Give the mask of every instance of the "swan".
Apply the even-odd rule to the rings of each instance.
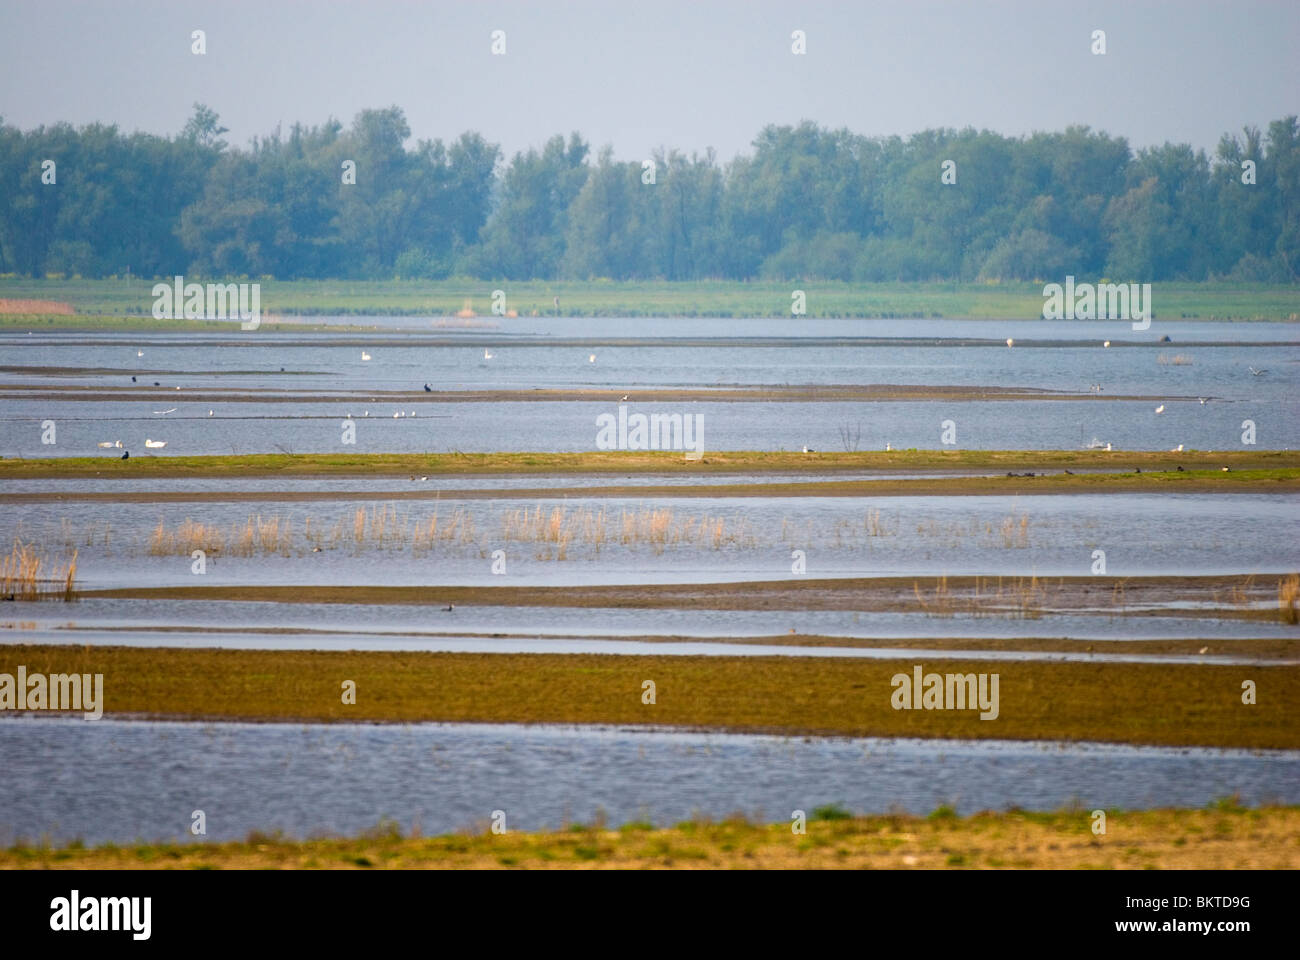
[[[151,439],[146,439],[145,444],[146,448],[156,449],[165,447],[168,443],[165,441],[154,441]]]
[[[115,442],[111,441],[104,442],[100,442],[96,445],[101,448],[113,448],[115,445]],[[120,446],[120,441],[116,441],[116,446]]]

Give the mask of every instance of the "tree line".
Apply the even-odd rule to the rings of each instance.
[[[1126,282],[1217,279],[1296,283],[1300,269],[1300,126],[1295,115],[1221,138],[1213,157],[1182,143],[1132,150],[1126,139],[1081,126],[1013,138],[978,130],[929,129],[908,137],[869,137],[808,123],[764,128],[748,153],[722,164],[715,156],[661,148],[642,161],[618,162],[608,147],[594,154],[581,135],[558,136],[508,159],[480,134],[414,143],[401,108],[364,110],[346,128],[337,119],[256,138],[244,149],[229,146],[215,111],[196,103],[194,115],[175,137],[122,133],[115,125],[56,125],[23,131],[0,121],[0,273],[99,277],[125,274],[295,278],[666,279],[905,281],[998,281],[1058,279],[1067,274]]]

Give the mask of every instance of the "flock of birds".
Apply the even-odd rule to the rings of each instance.
[[[121,459],[129,459],[129,450],[125,450],[121,440],[99,442],[97,447],[124,449]],[[1086,449],[1098,449],[1113,450],[1112,442],[1094,439],[1086,445]],[[149,449],[161,449],[166,447],[168,441],[157,441],[146,437],[145,446]],[[393,412],[393,419],[414,418],[418,415],[413,410],[408,413],[404,411]],[[1269,370],[1247,366],[1251,375],[1257,377],[1266,375]],[[1099,394],[1104,391],[1100,382],[1089,386],[1090,392]],[[496,355],[485,347],[483,357],[484,362],[495,359]],[[363,363],[372,360],[372,355],[363,349],[360,356]],[[1155,415],[1164,414],[1167,405],[1163,403],[1155,407]],[[174,412],[178,409],[174,407],[164,411],[153,411],[158,415],[165,415]],[[1008,336],[1005,342],[1008,348],[1014,347],[1015,339]],[[1183,452],[1184,444],[1180,443],[1169,452]],[[425,382],[422,389],[427,393],[433,392],[431,385]],[[596,354],[590,353],[587,362],[595,364]],[[1200,405],[1204,406],[1210,398],[1198,397]],[[805,445],[802,449],[803,453],[817,452]],[[892,444],[887,442],[884,449],[887,453],[892,451]],[[1101,345],[1109,349],[1112,341],[1106,339]],[[142,350],[137,350],[137,357],[141,359],[144,355]],[[627,401],[629,396],[625,393],[619,400]],[[370,411],[364,410],[363,417],[368,419]],[[210,408],[207,415],[212,418],[214,411]],[[136,376],[131,376],[132,383],[138,382]],[[352,419],[350,411],[345,418]],[[156,380],[153,386],[161,386]],[[176,390],[182,389],[177,385]]]

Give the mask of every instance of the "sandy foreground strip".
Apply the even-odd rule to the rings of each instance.
[[[1226,800],[1209,809],[1106,810],[1106,833],[1094,836],[1091,810],[1044,813],[1014,811],[957,816],[942,807],[926,817],[903,815],[847,817],[835,807],[807,811],[806,833],[796,835],[790,822],[757,825],[738,815],[718,823],[702,819],[660,829],[646,823],[628,823],[615,830],[603,824],[573,824],[561,831],[493,834],[485,829],[435,837],[403,836],[393,826],[382,826],[360,837],[296,841],[276,835],[251,834],[244,842],[49,847],[23,845],[0,850],[0,869],[415,869],[419,868],[532,869],[670,868],[683,869],[783,868],[906,869],[1293,869],[1300,865],[1300,808],[1275,806],[1249,810]]]
[[[103,716],[123,718],[311,722],[445,722],[603,724],[795,735],[1085,741],[1180,746],[1300,749],[1300,728],[1293,715],[1300,689],[1300,667],[944,660],[919,655],[895,660],[844,660],[779,657],[722,657],[251,650],[0,644],[0,674],[82,674],[103,674]],[[919,667],[924,676],[984,674],[982,691],[995,692],[996,708],[895,709],[896,677],[912,678]],[[343,703],[344,681],[355,682],[356,703]],[[1253,684],[1255,703],[1243,703],[1243,683]],[[655,703],[644,702],[646,680],[655,683]]]

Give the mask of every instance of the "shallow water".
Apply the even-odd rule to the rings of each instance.
[[[7,775],[0,779],[0,843],[45,835],[55,842],[81,838],[89,843],[187,839],[193,810],[205,811],[208,841],[242,839],[249,831],[282,829],[289,835],[356,834],[386,817],[430,835],[478,826],[504,810],[508,830],[535,830],[594,820],[602,810],[613,826],[641,818],[665,826],[702,814],[717,820],[739,811],[764,822],[788,819],[793,811],[836,802],[859,814],[901,809],[922,814],[946,803],[963,812],[1012,807],[1047,811],[1078,803],[1082,810],[1203,805],[1238,791],[1248,806],[1270,801],[1300,803],[1300,752],[1125,747],[1085,744],[798,738],[617,729],[472,725],[336,725],[155,723],[44,718],[0,720],[0,749]]]
[[[1267,494],[1087,494],[963,497],[609,498],[389,501],[328,500],[307,502],[224,502],[216,489],[206,499],[176,504],[35,501],[0,512],[0,543],[22,538],[65,556],[78,551],[78,582],[88,588],[148,585],[333,584],[541,585],[720,582],[791,579],[794,550],[803,550],[807,578],[964,575],[1085,576],[1093,572],[1095,550],[1106,552],[1106,574],[1117,577],[1192,574],[1289,572],[1300,565],[1300,528],[1292,496]],[[201,579],[192,573],[190,546],[177,546],[170,555],[151,554],[152,535],[159,524],[173,534],[188,520],[215,526],[227,542],[253,517],[280,518],[283,533],[272,549],[247,556],[214,552]],[[507,537],[507,517],[541,508],[541,523],[560,509],[573,533],[561,559],[558,544]],[[665,543],[623,539],[623,519],[658,510],[672,512]],[[432,546],[415,544],[415,534],[437,516],[441,532]],[[369,539],[359,549],[355,539],[356,510],[364,509]],[[388,515],[388,540],[381,546],[374,537],[375,516]],[[494,574],[494,551],[504,550],[505,574]],[[707,521],[723,520],[720,540]],[[80,481],[82,489],[103,489],[97,481]],[[364,478],[351,478],[351,489],[370,485]],[[582,520],[604,517],[588,529]]]
[[[792,325],[767,321],[604,321],[508,320],[494,333],[446,334],[456,346],[428,345],[417,335],[389,331],[382,346],[368,346],[364,334],[341,340],[334,334],[72,334],[0,337],[7,363],[20,367],[111,368],[113,374],[42,375],[39,370],[0,372],[0,383],[36,384],[55,392],[74,386],[127,387],[131,374],[175,392],[175,400],[92,402],[46,399],[38,393],[7,401],[0,425],[0,452],[7,456],[98,455],[97,442],[119,440],[140,456],[146,437],[168,441],[155,455],[342,451],[340,422],[348,413],[359,419],[355,452],[544,451],[570,452],[596,449],[596,415],[616,410],[616,403],[505,402],[443,403],[424,401],[422,385],[451,390],[586,388],[631,392],[632,412],[703,414],[706,450],[844,450],[840,427],[856,431],[858,449],[939,448],[942,420],[956,421],[958,449],[1054,449],[1080,447],[1096,438],[1119,449],[1241,449],[1242,420],[1256,421],[1258,446],[1290,449],[1300,444],[1300,349],[1293,324],[1185,323],[1125,334],[1121,325],[943,321],[826,321]],[[873,402],[637,402],[636,389],[789,384],[896,384],[1025,387],[1085,394],[1085,400]],[[215,390],[277,397],[339,395],[338,402],[187,401],[187,393]],[[659,340],[639,346],[547,345],[547,339],[641,335],[648,331]],[[1164,415],[1153,414],[1158,401],[1102,402],[1089,393],[1095,383],[1103,396],[1134,394],[1167,399]],[[824,342],[831,336],[935,338],[904,342]],[[61,425],[58,445],[42,446],[40,424],[50,417]],[[971,338],[1005,339],[1009,333],[1022,342],[1018,347],[966,345]],[[382,401],[378,393],[416,390],[415,397]],[[788,339],[772,346],[760,339],[775,332]],[[1139,346],[1100,347],[1105,337]],[[1066,341],[1049,347],[1031,344],[1055,336]],[[719,337],[706,346],[683,338]]]

